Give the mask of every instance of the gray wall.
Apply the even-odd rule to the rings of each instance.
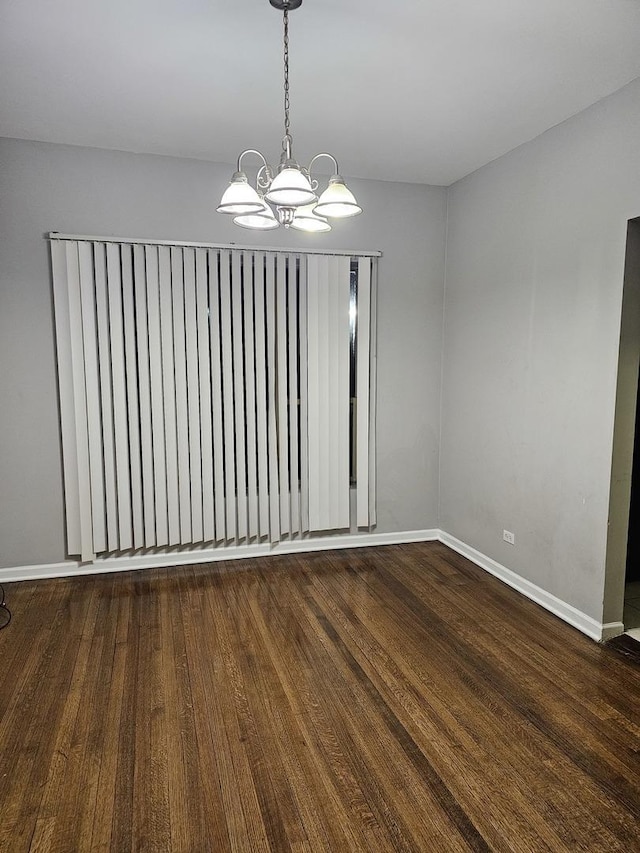
[[[64,559],[63,508],[48,245],[43,236],[48,231],[161,239],[381,250],[379,291],[378,432],[378,530],[386,532],[437,527],[438,458],[446,196],[444,188],[354,180],[352,185],[366,213],[336,226],[330,236],[310,237],[283,231],[262,235],[241,230],[214,210],[233,169],[205,162],[0,139],[0,567],[56,562]]]
[[[640,214],[640,83],[639,79],[617,93],[455,184],[449,192],[443,372],[440,527],[594,618],[602,618],[609,491],[619,335],[627,220]],[[502,542],[503,527],[516,533],[515,547]]]

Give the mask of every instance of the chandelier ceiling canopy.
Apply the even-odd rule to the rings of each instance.
[[[282,225],[309,232],[324,232],[332,230],[328,220],[350,217],[363,212],[340,174],[337,159],[326,151],[315,155],[307,167],[301,167],[292,155],[293,140],[290,130],[289,67],[289,12],[301,6],[303,0],[268,0],[272,6],[283,12],[284,30],[284,131],[280,161],[275,171],[262,153],[255,149],[246,149],[238,156],[237,167],[217,209],[219,213],[232,215],[236,224],[244,228],[270,230]],[[319,158],[328,158],[333,162],[334,173],[324,191],[318,196],[319,183],[312,175],[312,168]],[[250,184],[241,162],[247,155],[256,155],[261,162],[257,174],[255,188]]]

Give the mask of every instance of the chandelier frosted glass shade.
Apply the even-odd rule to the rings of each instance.
[[[313,233],[320,233],[330,231],[331,227],[327,220],[321,216],[317,216],[314,212],[315,204],[310,204],[296,208],[291,227],[303,231]]]
[[[272,210],[268,205],[264,205],[262,210],[255,212],[237,216],[233,220],[235,224],[245,228],[259,230],[271,230],[279,227],[279,223]]]
[[[273,179],[265,196],[268,201],[278,206],[287,207],[297,207],[315,202],[317,198],[309,180],[298,167],[286,166]]]
[[[338,175],[334,175],[330,180],[329,185],[320,197],[318,203],[315,207],[315,213],[319,215],[335,218],[345,218],[357,215],[362,212],[362,208],[358,205],[354,196],[347,187],[342,177]]]
[[[234,215],[243,215],[257,212],[265,209],[265,205],[258,193],[248,182],[245,174],[241,172],[235,172],[231,181],[220,202],[216,212]]]

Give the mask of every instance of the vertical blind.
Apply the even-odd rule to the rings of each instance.
[[[355,525],[368,528],[375,524],[375,340],[376,260],[372,257],[67,237],[51,235],[68,554],[90,561],[98,554],[203,543],[244,543],[302,538],[317,531],[351,528],[350,479],[355,472]],[[355,357],[355,460],[350,459],[351,375]],[[354,319],[356,324],[355,350],[349,350]]]

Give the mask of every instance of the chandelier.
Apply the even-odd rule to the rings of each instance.
[[[268,0],[272,6],[283,12],[284,24],[284,132],[279,167],[274,171],[262,153],[255,149],[246,149],[239,155],[236,170],[217,208],[218,212],[234,216],[234,222],[244,228],[270,230],[282,225],[309,232],[324,232],[332,230],[328,219],[347,218],[361,213],[362,209],[340,175],[336,158],[325,152],[315,155],[307,167],[301,167],[292,155],[292,137],[290,131],[289,67],[289,11],[299,7],[303,0]],[[333,162],[334,173],[325,189],[318,198],[317,192],[320,183],[312,177],[312,167],[321,158],[328,158]],[[256,155],[262,162],[257,173],[255,188],[250,184],[242,167],[242,161],[248,155]]]

